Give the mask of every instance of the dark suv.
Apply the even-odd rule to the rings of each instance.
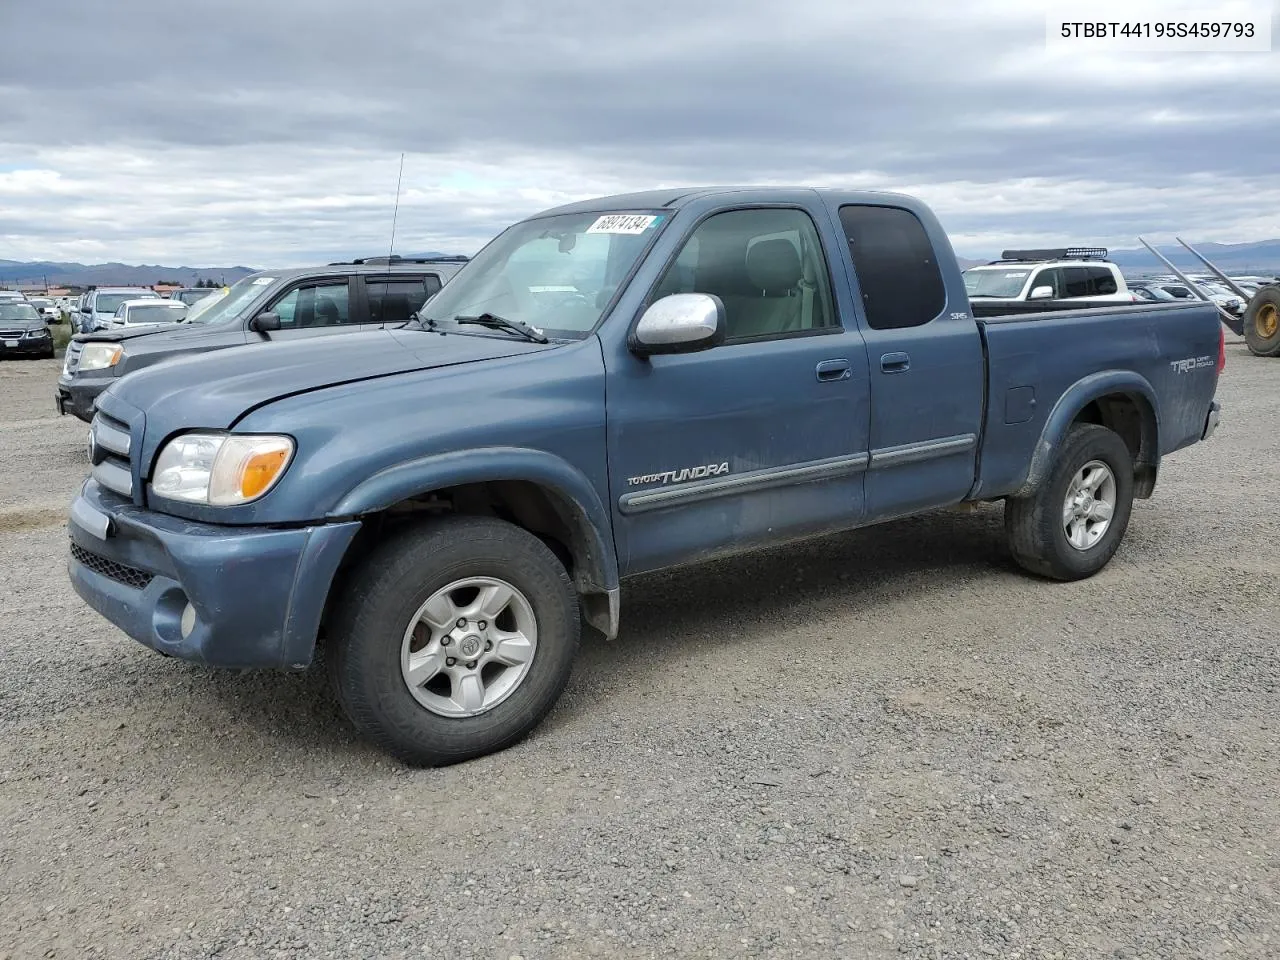
[[[268,341],[282,341],[370,330],[403,323],[467,262],[466,256],[411,259],[392,256],[368,258],[309,267],[258,271],[195,302],[181,324],[105,331],[76,335],[68,345],[63,371],[57,383],[55,401],[60,414],[71,414],[86,422],[92,421],[97,396],[126,373],[175,357]]]

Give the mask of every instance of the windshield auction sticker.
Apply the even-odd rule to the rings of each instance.
[[[661,218],[655,215],[621,214],[601,215],[585,232],[589,234],[602,233],[636,235],[641,234]]]

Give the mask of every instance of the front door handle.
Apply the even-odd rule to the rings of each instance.
[[[820,362],[816,368],[816,376],[819,381],[841,381],[851,378],[851,365],[849,359],[831,359]]]
[[[895,352],[883,354],[880,360],[881,370],[885,373],[896,373],[908,371],[910,367],[910,359],[908,354],[904,352]]]

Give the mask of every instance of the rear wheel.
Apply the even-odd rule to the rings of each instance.
[[[1244,321],[1244,334],[1247,346],[1254,355],[1266,357],[1280,356],[1280,287],[1270,286],[1259,289],[1250,302]]]
[[[1025,570],[1058,580],[1076,580],[1092,576],[1106,565],[1117,550],[1127,528],[1133,501],[1133,459],[1124,441],[1110,429],[1096,424],[1076,424],[1070,429],[1047,480],[1029,497],[1007,499],[1005,509],[1006,533],[1013,557]]]
[[[489,518],[453,517],[398,535],[374,550],[348,582],[334,618],[332,676],[338,699],[359,731],[385,750],[412,765],[445,765],[504,749],[526,736],[554,705],[570,675],[580,633],[578,601],[564,567],[547,546],[520,527]]]

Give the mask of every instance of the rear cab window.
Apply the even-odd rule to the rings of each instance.
[[[944,312],[946,301],[945,282],[925,227],[911,211],[899,207],[850,204],[839,207],[839,217],[849,248],[861,295],[864,317],[872,329],[899,329],[927,324]]]

